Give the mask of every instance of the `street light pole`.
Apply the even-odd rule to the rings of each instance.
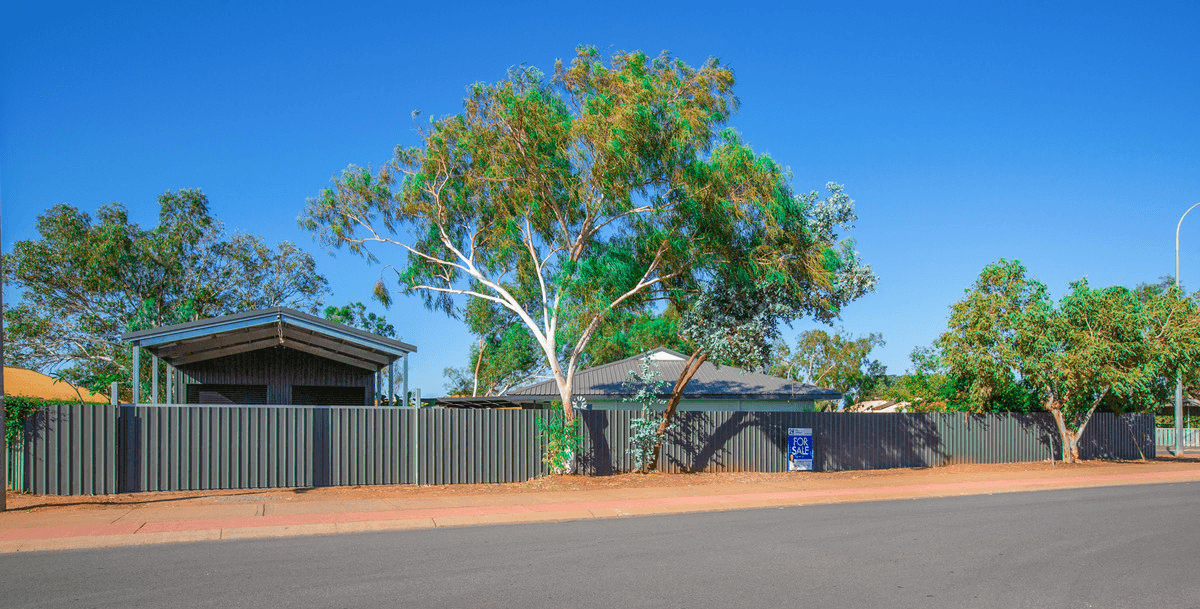
[[[6,511],[6,498],[8,483],[8,449],[6,435],[7,425],[0,426],[0,479],[3,483],[0,487],[0,512]],[[6,422],[6,412],[4,406],[3,363],[4,363],[3,352],[4,343],[3,338],[3,304],[2,300],[3,282],[0,280],[0,423]],[[0,245],[0,254],[2,254],[2,245]]]
[[[1177,457],[1183,454],[1183,393],[1182,370],[1178,370],[1177,375],[1177,381],[1175,393],[1175,446],[1174,453]],[[1175,287],[1180,290],[1179,271],[1179,234],[1182,223],[1187,214],[1197,207],[1200,203],[1196,203],[1183,213],[1177,225],[1175,240]]]

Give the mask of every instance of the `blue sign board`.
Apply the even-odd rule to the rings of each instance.
[[[788,471],[813,471],[814,449],[811,428],[788,428]]]

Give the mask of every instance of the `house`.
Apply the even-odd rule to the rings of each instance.
[[[402,395],[407,395],[408,355],[417,351],[412,345],[283,307],[274,307],[123,334],[122,339],[134,345],[133,385],[141,385],[139,359],[141,350],[148,351],[153,359],[150,387],[151,402],[159,402],[158,361],[167,365],[165,403],[223,404],[372,405],[384,400],[392,404],[396,362],[401,360],[403,380]],[[386,369],[388,381],[382,380]]]
[[[13,366],[3,366],[4,395],[34,398],[56,401],[67,401],[97,404],[104,404],[110,402],[108,397],[57,379],[41,373]]]
[[[853,404],[845,409],[849,412],[884,413],[907,412],[911,410],[911,404],[906,401],[884,400],[869,400]]]
[[[817,400],[838,400],[842,396],[838,392],[788,379],[705,362],[700,367],[687,386],[679,407],[680,411],[813,411]],[[631,380],[630,371],[639,370],[644,353],[634,357],[578,371],[573,383],[573,395],[584,397],[589,409],[620,410],[641,409],[641,404],[623,401],[634,394],[626,384]],[[556,382],[548,381],[514,389],[504,395],[481,398],[441,398],[438,404],[448,407],[542,406],[559,399]],[[665,384],[664,391],[669,394],[682,372],[689,357],[669,349],[660,348],[647,352]]]

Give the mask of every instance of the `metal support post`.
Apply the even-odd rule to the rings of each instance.
[[[155,404],[159,404],[159,358],[155,355],[152,354],[152,370],[151,393],[151,403]]]
[[[387,399],[388,406],[395,406],[394,393],[394,382],[395,368],[394,361],[390,361],[388,365]]]
[[[131,403],[135,405],[140,404],[140,347],[134,344],[132,355],[132,399]]]
[[[403,358],[402,369],[403,379],[402,384],[404,406],[411,406],[409,396],[409,376],[408,357],[408,353],[404,353]]]

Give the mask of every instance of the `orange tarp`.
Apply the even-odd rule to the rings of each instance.
[[[105,396],[80,387],[76,393],[76,387],[69,383],[57,380],[44,374],[20,368],[5,366],[3,369],[4,395],[21,396],[54,400],[77,401],[82,397],[84,403],[108,403],[109,399]]]

